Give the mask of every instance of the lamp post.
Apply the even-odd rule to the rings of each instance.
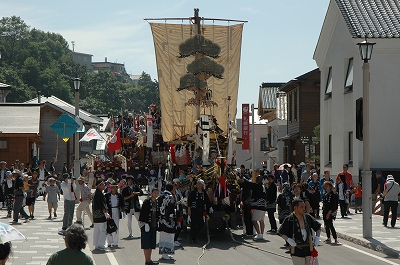
[[[370,74],[369,69],[370,69],[368,61],[370,60],[374,43],[368,42],[366,38],[363,42],[357,44],[359,47],[361,58],[363,61],[363,128],[363,160],[362,181],[363,192],[362,196],[363,214],[363,238],[372,238],[372,191],[371,187],[372,179],[372,173],[370,170],[370,157],[369,116],[369,90]]]
[[[75,135],[74,144],[75,144],[74,151],[74,176],[77,180],[80,175],[80,164],[79,153],[80,155],[79,146],[79,133],[75,131]],[[75,94],[75,117],[79,117],[79,91],[81,79],[79,78],[74,78],[73,80],[74,84]]]

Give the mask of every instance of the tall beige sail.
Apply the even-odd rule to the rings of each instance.
[[[176,140],[193,132],[196,126],[195,121],[199,119],[196,106],[186,104],[190,99],[194,97],[194,92],[187,90],[176,91],[180,86],[180,78],[188,73],[187,66],[195,60],[193,56],[180,58],[179,49],[179,45],[189,38],[195,35],[195,25],[183,24],[150,23],[153,35],[156,56],[161,105],[162,121],[162,133],[164,141],[168,142]],[[214,115],[220,128],[226,133],[228,132],[228,104],[230,104],[231,117],[235,117],[237,101],[243,24],[238,24],[229,26],[213,25],[201,25],[201,35],[219,45],[221,49],[218,57],[212,59],[224,67],[223,79],[213,77],[207,78],[207,84],[208,88],[212,93],[212,100],[217,104],[213,106],[205,108],[201,107],[199,112]],[[227,101],[230,95],[231,100]]]

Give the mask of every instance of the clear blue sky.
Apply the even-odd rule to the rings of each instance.
[[[258,98],[258,89],[262,82],[286,82],[315,68],[316,64],[312,58],[327,9],[330,0],[251,0],[247,1],[229,0],[210,0],[196,1],[174,0],[130,0],[111,1],[71,0],[67,1],[49,0],[32,1],[28,0],[2,0],[0,4],[0,16],[19,16],[30,26],[41,30],[61,33],[71,46],[71,41],[76,41],[75,51],[93,54],[93,61],[103,61],[106,56],[108,61],[124,63],[129,74],[140,74],[144,71],[150,74],[153,79],[157,79],[154,49],[150,27],[144,18],[178,17],[188,17],[193,16],[193,9],[197,7],[200,11],[200,16],[206,17],[248,20],[244,27],[242,48],[238,106],[243,103],[257,104]]]

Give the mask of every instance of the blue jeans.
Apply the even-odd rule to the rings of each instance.
[[[71,224],[72,226],[73,215],[74,217],[75,204],[75,200],[64,200],[64,210],[63,223],[62,230],[66,230]]]

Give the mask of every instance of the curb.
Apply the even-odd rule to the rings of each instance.
[[[383,244],[375,242],[372,242],[368,240],[354,235],[344,234],[336,231],[337,233],[338,238],[343,239],[345,240],[372,250],[383,253],[384,254],[393,258],[400,259],[400,253],[397,251]],[[326,232],[324,227],[322,225],[321,227],[321,231]]]

